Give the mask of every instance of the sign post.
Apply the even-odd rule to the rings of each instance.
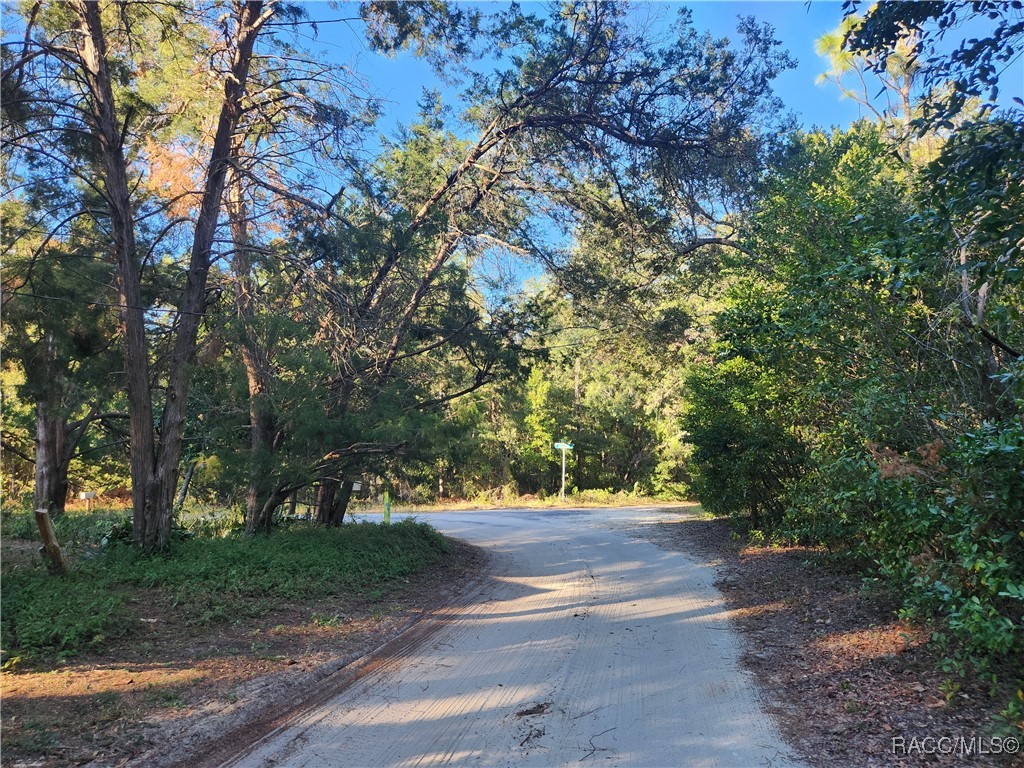
[[[555,448],[561,450],[562,463],[561,472],[561,482],[560,499],[565,500],[565,482],[566,460],[566,452],[573,449],[573,443],[557,442],[554,445]]]

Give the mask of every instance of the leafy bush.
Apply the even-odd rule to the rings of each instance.
[[[816,449],[810,452],[804,475],[792,487],[789,494],[789,504],[780,527],[782,535],[812,546],[824,546],[831,552],[857,559],[872,556],[866,540],[867,528],[873,517],[873,505],[877,500],[871,486],[871,479],[877,469],[867,451],[845,450],[835,453],[826,450]]]
[[[904,616],[935,623],[935,638],[948,646],[952,668],[962,671],[969,666],[985,667],[989,660],[1024,652],[1024,426],[1007,422],[999,428],[989,423],[963,435],[946,449],[938,440],[905,454],[869,443],[867,451],[814,456],[815,464],[793,491],[791,506],[786,515],[786,530],[804,539],[873,561],[878,571],[903,592]]]
[[[748,519],[749,527],[772,529],[777,525],[786,506],[786,488],[801,475],[805,449],[778,414],[778,396],[770,377],[753,363],[737,357],[714,366],[695,366],[686,380],[687,406],[681,421],[693,449],[689,468],[693,476],[692,490],[707,512]]]
[[[989,424],[963,435],[944,458],[934,449],[922,449],[915,458],[876,451],[880,468],[874,480],[880,500],[874,536],[880,570],[905,589],[907,615],[940,619],[953,642],[953,659],[959,664],[985,664],[987,659],[1024,651],[1024,425],[1008,423],[999,428]]]

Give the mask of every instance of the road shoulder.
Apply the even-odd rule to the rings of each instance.
[[[993,730],[992,720],[1008,697],[1006,690],[990,697],[990,680],[952,679],[940,670],[941,654],[928,643],[929,631],[896,618],[899,603],[894,596],[865,582],[859,574],[841,572],[828,565],[819,552],[807,548],[749,547],[733,538],[727,521],[683,515],[679,519],[643,527],[660,546],[686,551],[716,565],[717,584],[729,606],[731,620],[744,639],[743,665],[754,675],[787,742],[810,766],[969,765],[1012,765],[1021,755],[987,753],[914,754],[906,745],[924,744],[923,739],[987,737]]]
[[[179,633],[156,633],[147,647],[113,647],[101,654],[76,657],[54,666],[4,673],[4,764],[51,768],[84,765],[133,765],[151,768],[191,763],[237,730],[248,731],[248,739],[321,689],[338,683],[345,670],[444,607],[457,603],[473,591],[487,572],[487,555],[477,548],[452,539],[452,555],[447,561],[370,597],[334,597],[299,601],[254,620],[248,618],[209,630],[192,626]]]

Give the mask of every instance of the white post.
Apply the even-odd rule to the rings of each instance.
[[[565,481],[566,459],[566,447],[561,448],[562,459],[561,480],[561,484],[560,499],[564,501],[565,497]]]
[[[572,443],[559,442],[555,442],[554,447],[562,452],[562,463],[561,484],[560,499],[565,500],[565,481],[566,459],[566,452],[574,447]]]

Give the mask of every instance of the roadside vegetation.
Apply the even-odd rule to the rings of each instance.
[[[2,627],[6,669],[40,663],[129,643],[152,633],[146,625],[157,614],[171,613],[184,627],[216,629],[217,625],[247,623],[285,605],[342,594],[370,601],[381,596],[397,580],[406,579],[442,562],[451,552],[445,539],[427,524],[407,519],[392,525],[362,523],[325,531],[298,524],[273,536],[247,537],[244,531],[197,526],[199,530],[178,530],[166,555],[150,558],[131,546],[126,514],[67,513],[58,524],[58,536],[76,543],[75,565],[67,576],[55,580],[38,557],[4,557]],[[35,523],[28,514],[4,516],[4,539],[23,537]]]
[[[421,524],[347,525],[354,509],[456,504],[556,505],[564,474],[555,442],[572,443],[564,471],[567,504],[694,498],[754,542],[805,546],[895,594],[899,616],[926,629],[951,688],[969,678],[992,678],[1006,721],[1023,725],[1024,573],[1024,103],[997,98],[1001,74],[1019,65],[1024,33],[1019,2],[846,3],[836,30],[819,40],[828,86],[861,103],[866,117],[847,127],[796,130],[772,84],[793,63],[764,24],[742,19],[731,41],[697,31],[685,7],[654,36],[625,3],[567,2],[551,7],[363,2],[349,31],[366,55],[419,57],[447,86],[422,98],[415,119],[382,134],[372,74],[331,60],[303,6],[264,2],[102,3],[24,3],[6,13],[2,53],[3,421],[4,545],[47,535],[49,522],[71,568],[60,578],[44,573],[33,545],[22,559],[4,556],[3,643],[8,663],[57,658],[131,640],[154,600],[184,627],[250,620],[301,595],[368,593],[446,558],[442,539]],[[82,512],[80,506],[118,502],[127,513]]]

